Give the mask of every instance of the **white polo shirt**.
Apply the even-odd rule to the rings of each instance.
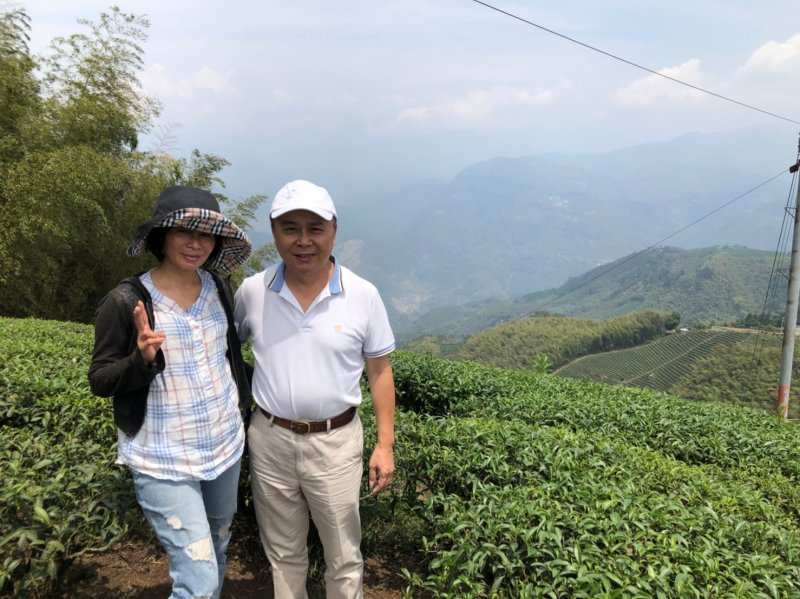
[[[285,267],[282,263],[246,279],[235,294],[235,318],[238,334],[242,341],[252,339],[255,367],[252,389],[256,403],[271,414],[294,420],[325,420],[361,403],[360,381],[366,358],[382,357],[395,350],[395,341],[384,305],[375,286],[337,263],[329,283],[304,313],[284,279]]]

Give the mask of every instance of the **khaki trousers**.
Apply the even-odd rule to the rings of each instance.
[[[328,599],[360,599],[362,595],[363,562],[360,547],[361,535],[359,505],[359,495],[362,472],[363,432],[361,422],[357,414],[350,423],[332,431],[300,435],[271,423],[260,410],[255,410],[248,431],[252,491],[262,544],[272,568],[275,599],[307,599],[306,582],[308,566],[307,538],[309,527],[309,511],[324,547],[326,595]]]

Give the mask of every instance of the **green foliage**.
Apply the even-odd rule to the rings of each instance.
[[[520,370],[499,369],[467,362],[456,362],[398,351],[393,359],[398,401],[403,408],[426,414],[462,417],[480,416],[522,421],[533,425],[562,427],[577,431],[583,430],[621,439],[629,444],[653,450],[690,464],[715,464],[727,467],[762,467],[800,480],[800,441],[794,428],[761,411],[709,402],[692,401],[645,389],[612,386],[562,377],[543,376]]]
[[[774,412],[781,358],[780,336],[766,333],[757,334],[717,328],[675,334],[635,348],[579,358],[558,371],[560,375],[611,383],[653,388],[674,393],[687,399],[713,401],[743,405]],[[790,418],[800,417],[800,405],[794,395],[790,402]],[[796,366],[793,379],[800,377],[800,367]]]
[[[19,44],[16,53],[0,57],[0,69],[18,65],[16,81],[24,83],[36,65],[42,71],[42,86],[27,84],[2,98],[11,109],[2,113],[6,119],[1,132],[8,142],[0,147],[0,313],[8,315],[35,315],[88,321],[100,296],[136,266],[128,263],[122,272],[124,250],[136,223],[143,220],[158,190],[163,187],[163,162],[135,152],[137,133],[146,130],[157,111],[153,103],[141,95],[136,78],[141,65],[142,48],[137,43],[144,39],[147,20],[113,9],[96,23],[82,22],[90,31],[54,40],[49,57],[34,61]],[[27,16],[20,22],[23,32],[27,26]]]
[[[559,316],[545,316],[509,321],[468,338],[458,353],[459,357],[483,362],[497,366],[536,369],[538,356],[544,353],[552,365],[557,367],[579,356],[633,346],[662,335],[676,326],[680,319],[677,314],[651,311],[643,311],[606,321],[582,320]]]
[[[84,325],[25,320],[0,319],[0,464],[4,477],[0,498],[0,591],[11,591],[16,596],[36,596],[52,589],[67,565],[81,553],[102,550],[125,534],[138,518],[127,472],[114,465],[116,435],[109,401],[93,397],[87,388],[86,375],[92,340],[91,328]]]
[[[650,597],[697,596],[784,597],[800,594],[800,444],[794,427],[758,411],[710,402],[689,401],[643,389],[617,387],[399,351],[392,359],[401,410],[397,416],[397,476],[393,491],[363,502],[364,550],[390,561],[414,555],[407,577],[410,594],[443,597]],[[22,596],[45,596],[56,591],[65,567],[82,552],[104,550],[141,521],[127,472],[114,464],[115,433],[109,400],[91,397],[85,377],[92,343],[91,327],[71,323],[0,319],[0,462],[5,478],[0,497],[0,591]],[[376,430],[370,405],[362,410],[367,461]],[[239,514],[247,543],[257,546],[255,524],[250,507]],[[252,505],[245,474],[241,488],[244,506]]]
[[[0,51],[5,55],[15,54],[18,55],[26,55],[29,51],[29,44],[30,19],[26,13],[22,8],[10,6],[0,6]]]
[[[508,370],[501,371],[487,366],[463,363],[442,359],[429,355],[406,352],[396,352],[393,356],[392,365],[395,382],[397,404],[404,409],[425,414],[444,416],[468,406],[480,405],[483,401],[491,402],[512,392],[519,386],[528,384],[527,373]]]
[[[39,100],[38,94],[39,84],[34,75],[35,62],[30,55],[28,47],[30,23],[27,14],[21,9],[4,11],[0,10],[0,179],[4,173],[3,165],[20,157],[23,151],[20,129],[23,122],[38,108]]]
[[[418,337],[403,345],[403,350],[419,353],[428,354],[441,357],[446,357],[456,355],[463,344],[463,339],[451,337],[426,335],[428,336]]]
[[[137,79],[143,63],[143,43],[146,39],[147,19],[112,8],[95,22],[80,20],[86,31],[52,41],[50,54],[43,58],[32,58],[27,47],[29,20],[23,9],[0,14],[0,314],[91,322],[97,301],[123,278],[152,264],[151,258],[127,259],[126,250],[137,226],[149,217],[155,198],[166,185],[182,184],[207,188],[223,186],[219,173],[228,163],[223,158],[194,150],[188,160],[138,151],[138,135],[149,130],[158,112],[158,102],[144,95]],[[264,197],[255,195],[235,205],[222,193],[216,194],[232,219],[247,229]],[[255,269],[271,259],[271,248],[262,247],[248,268]],[[41,85],[33,74],[37,67],[41,73]]]
[[[196,149],[191,152],[189,159],[173,160],[169,162],[169,185],[182,185],[211,190],[214,185],[224,186],[224,182],[219,178],[218,173],[230,164],[227,160],[217,155],[201,153]],[[218,195],[218,200],[225,198]]]
[[[533,361],[532,368],[533,371],[539,374],[547,374],[551,370],[552,364],[550,359],[547,354],[541,353],[535,356]]]
[[[0,288],[0,313],[8,315],[39,315],[66,320],[91,320],[96,303],[104,293],[132,271],[145,268],[145,260],[132,261],[124,255],[135,225],[147,219],[150,204],[161,188],[160,180],[131,169],[131,162],[82,146],[70,146],[47,152],[31,153],[10,168],[7,176],[0,184],[4,196],[15,200],[9,202],[0,216],[0,262],[4,283]]]
[[[405,480],[407,495],[420,492],[431,497],[419,509],[431,528],[422,546],[429,558],[428,577],[411,577],[417,585],[440,597],[526,596],[575,597],[622,596],[724,596],[738,590],[750,596],[770,596],[772,585],[783,594],[797,593],[798,560],[786,563],[782,558],[796,553],[800,539],[797,523],[788,514],[764,501],[762,492],[738,481],[717,479],[703,467],[687,466],[656,453],[593,434],[487,419],[419,419],[402,420],[403,437],[414,450],[411,476]]]
[[[608,319],[638,310],[665,310],[679,313],[683,322],[695,327],[700,322],[733,322],[747,314],[761,312],[774,252],[737,247],[712,247],[688,250],[665,247],[644,253],[632,259],[630,255],[609,264],[598,267],[570,280],[559,288],[536,292],[507,301],[488,300],[457,306],[440,307],[420,316],[403,332],[406,339],[421,335],[444,335],[467,336],[504,322],[545,310],[571,316],[596,319]],[[785,282],[780,282],[775,297],[785,297]]]
[[[142,94],[137,75],[143,66],[143,47],[149,22],[144,16],[123,13],[115,6],[107,13],[101,14],[98,21],[78,20],[88,31],[52,40],[51,53],[42,60],[43,77],[46,100],[45,109],[54,125],[47,136],[46,145],[85,145],[104,153],[123,155],[137,148],[139,134],[149,128],[158,111],[156,102]]]
[[[603,353],[584,357],[574,361],[560,370],[559,374],[570,377],[591,379],[603,382],[651,388],[666,391],[670,389],[691,369],[693,364],[716,349],[723,352],[732,345],[752,338],[748,333],[724,330],[697,330],[672,334],[664,338],[618,352]]]
[[[763,335],[757,339],[751,335],[747,341],[726,347],[716,347],[706,356],[696,361],[673,386],[671,392],[690,399],[707,399],[721,402],[751,406],[774,412],[780,372],[781,356],[780,337]],[[794,418],[800,417],[800,404],[796,391],[789,401],[789,417]],[[800,365],[795,363],[792,379],[795,383],[800,380]]]
[[[735,322],[736,326],[751,328],[782,328],[783,322],[784,314],[780,313],[752,313],[748,312],[744,317]]]
[[[404,473],[403,494],[407,505],[416,505],[428,528],[422,546],[428,566],[425,573],[406,572],[412,590],[442,597],[527,596],[623,597],[722,596],[774,597],[798,594],[800,514],[797,510],[800,448],[795,429],[761,413],[710,403],[692,402],[643,390],[615,387],[400,353],[393,359],[402,404],[423,413],[398,418],[399,470]],[[428,409],[449,418],[430,418]]]

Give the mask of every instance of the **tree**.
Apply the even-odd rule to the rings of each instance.
[[[86,145],[102,152],[122,155],[137,148],[139,134],[148,131],[159,111],[158,101],[143,94],[137,77],[143,65],[143,43],[147,38],[148,19],[144,16],[122,13],[118,7],[112,7],[109,13],[102,13],[97,23],[82,18],[78,22],[86,27],[88,31],[54,39],[51,45],[52,52],[42,61],[44,90],[50,119],[54,126],[47,141],[49,145]]]
[[[137,78],[142,65],[142,44],[146,39],[147,19],[113,9],[95,22],[81,21],[87,31],[53,41],[51,55],[37,61],[27,55],[28,18],[22,10],[0,14],[0,74],[9,74],[0,85],[0,314],[11,316],[33,316],[63,320],[91,321],[97,301],[121,279],[153,263],[147,256],[131,261],[125,252],[137,226],[149,217],[154,200],[166,185],[177,184],[224,188],[219,172],[229,163],[223,158],[195,150],[188,161],[138,150],[138,136],[149,129],[158,113],[158,103],[141,92]],[[263,196],[253,196],[237,204],[218,191],[217,196],[236,223],[248,227]],[[266,260],[271,255],[268,247],[257,251],[256,258]],[[41,86],[32,75],[37,63],[42,68]]]
[[[538,353],[534,358],[531,365],[531,369],[540,374],[546,374],[551,371],[552,365],[550,359],[547,354],[543,353]]]
[[[29,52],[28,45],[30,26],[29,18],[23,9],[5,10],[0,9],[0,178],[4,175],[5,168],[11,162],[20,158],[23,152],[20,130],[26,118],[39,107],[39,85],[34,75],[36,64]]]

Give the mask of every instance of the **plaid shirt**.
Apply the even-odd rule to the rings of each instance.
[[[165,370],[154,378],[149,388],[145,420],[137,435],[131,438],[120,432],[118,436],[118,463],[124,464],[136,471],[159,479],[180,480],[214,480],[242,456],[245,438],[243,425],[238,408],[238,393],[227,358],[227,319],[212,276],[203,270],[198,270],[203,285],[198,299],[188,310],[184,310],[175,302],[158,291],[148,272],[139,278],[152,297],[156,329],[166,333],[166,340],[161,346],[166,362]]]

